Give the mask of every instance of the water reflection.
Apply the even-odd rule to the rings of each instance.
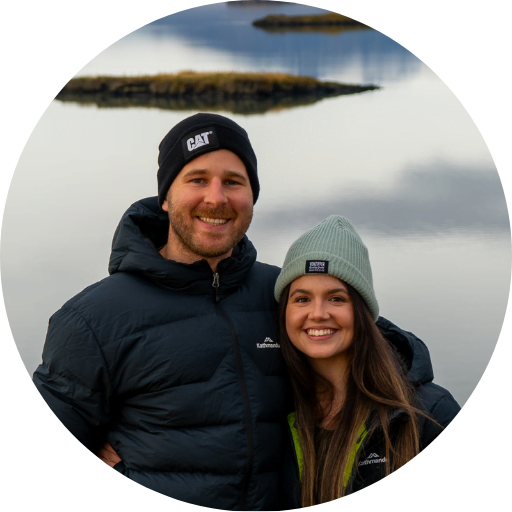
[[[288,26],[290,27],[273,26],[263,27],[255,25],[255,27],[265,31],[270,34],[283,34],[288,32],[305,33],[339,34],[343,32],[358,30],[371,30],[371,27],[363,26],[361,25],[357,26],[345,25],[347,26],[339,25],[313,26]]]
[[[128,108],[137,107],[179,111],[220,112],[246,115],[263,114],[269,112],[303,106],[312,105],[328,97],[333,97],[351,94],[358,94],[365,91],[359,91],[334,94],[303,94],[299,96],[277,96],[265,98],[240,98],[228,99],[220,97],[205,97],[173,98],[157,97],[146,95],[136,95],[123,97],[99,94],[78,94],[68,93],[59,95],[56,99],[62,102],[77,103],[84,106],[96,106],[100,108]]]
[[[375,30],[351,30],[336,34],[331,33],[305,32],[270,33],[252,26],[252,21],[269,13],[302,14],[323,13],[327,11],[297,4],[282,3],[275,6],[273,2],[243,9],[230,7],[230,3],[221,3],[183,11],[156,21],[125,37],[107,49],[79,72],[78,76],[101,74],[151,74],[161,72],[175,72],[189,69],[200,70],[248,70],[261,71],[278,70],[289,73],[313,76],[317,78],[380,84],[404,79],[418,72],[422,63],[399,44]],[[141,46],[149,51],[139,56]]]
[[[380,188],[366,184],[360,189],[351,191],[348,195],[342,191],[326,194],[320,202],[313,199],[308,203],[302,201],[294,208],[288,204],[285,208],[268,209],[253,220],[256,226],[272,223],[274,229],[295,228],[307,229],[332,214],[343,214],[359,227],[373,230],[381,235],[404,236],[424,236],[451,231],[459,233],[498,233],[509,237],[510,227],[504,193],[494,168],[484,172],[479,169],[474,169],[441,162],[437,162],[425,168],[404,169],[396,180],[396,186],[385,192]]]
[[[86,106],[94,105],[100,108],[125,108],[138,107],[180,111],[217,112],[228,112],[246,115],[261,114],[278,109],[290,108],[314,104],[321,99],[315,96],[298,98],[271,98],[263,100],[236,99],[230,100],[211,98],[190,98],[184,99],[144,97],[117,97],[94,95],[78,95],[69,94],[58,98],[58,101],[76,103]]]

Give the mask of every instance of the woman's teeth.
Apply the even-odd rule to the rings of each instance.
[[[201,221],[208,223],[211,225],[219,225],[224,224],[229,220],[227,219],[217,219],[209,218],[199,217]]]
[[[313,336],[321,336],[330,335],[334,333],[336,331],[333,329],[324,329],[320,330],[312,329],[307,329],[306,331],[308,335]]]

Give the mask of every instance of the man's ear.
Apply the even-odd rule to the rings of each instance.
[[[167,212],[169,211],[168,204],[168,202],[166,198],[162,204],[162,209]]]

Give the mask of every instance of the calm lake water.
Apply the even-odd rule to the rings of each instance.
[[[341,214],[351,219],[369,248],[381,314],[422,338],[430,348],[437,383],[449,388],[462,405],[480,380],[495,346],[504,316],[510,282],[510,230],[504,194],[491,156],[475,124],[448,88],[416,57],[389,38],[374,30],[353,30],[335,33],[307,32],[270,33],[253,27],[250,22],[269,13],[308,14],[321,10],[296,4],[239,5],[222,3],[185,11],[152,23],[118,41],[95,58],[78,75],[174,72],[189,69],[200,71],[278,71],[315,76],[320,79],[378,84],[381,90],[327,99],[310,105],[244,116],[222,111],[247,129],[258,157],[261,194],[248,235],[255,244],[261,261],[281,265],[288,246],[298,235],[331,214]],[[25,147],[9,191],[2,232],[2,283],[10,325],[23,361],[31,374],[39,363],[49,316],[70,297],[106,275],[111,238],[122,213],[133,201],[156,194],[157,144],[173,125],[196,111],[175,111],[146,108],[105,108],[53,101],[48,108]]]

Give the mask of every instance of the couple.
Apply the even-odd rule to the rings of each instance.
[[[435,384],[427,348],[419,339],[379,316],[367,249],[348,220],[334,215],[302,235],[288,251],[282,270],[256,261],[256,250],[246,236],[259,190],[256,157],[245,130],[225,116],[200,113],[183,120],[170,130],[159,146],[158,196],[134,203],[124,215],[114,235],[108,277],[72,297],[50,320],[41,364],[34,373],[34,383],[58,418],[86,447],[127,477],[162,494],[193,504],[227,510],[271,510],[295,508],[329,501],[370,485],[406,463],[433,440],[460,410],[450,393]]]

